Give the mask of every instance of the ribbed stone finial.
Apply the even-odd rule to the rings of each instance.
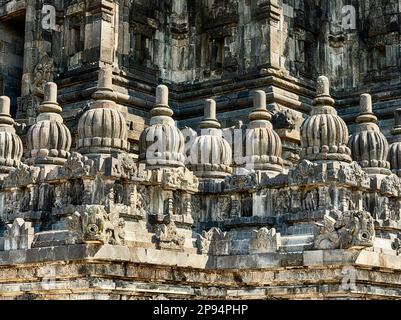
[[[10,115],[10,99],[5,96],[1,96],[0,99],[0,175],[7,173],[15,167],[19,165],[23,152],[23,145],[21,140],[15,132],[15,130],[13,126],[14,122]]]
[[[262,90],[255,90],[253,93],[253,100],[254,106],[249,116],[250,122],[246,131],[245,140],[245,149],[244,158],[239,163],[235,158],[234,160],[237,165],[247,169],[262,170],[269,175],[268,176],[272,177],[283,171],[283,161],[281,157],[282,153],[282,144],[280,138],[276,132],[274,132],[271,122],[271,114],[267,111],[266,100],[266,93]]]
[[[189,159],[189,167],[195,174],[199,178],[224,178],[232,172],[231,164],[232,162],[232,150],[230,145],[223,136],[220,124],[217,119],[216,102],[214,99],[207,99],[204,103],[204,117],[200,124],[201,134],[195,140],[191,148]]]
[[[329,91],[329,81],[327,77],[320,75],[317,81],[316,97],[313,102],[314,106],[311,110],[310,115],[303,123],[301,127],[301,138],[302,158],[306,160],[320,162],[344,162],[348,163],[352,162],[351,156],[351,151],[347,146],[348,136],[348,129],[343,119],[339,117],[334,107],[335,101],[331,97]]]
[[[177,127],[173,118],[174,111],[169,106],[169,90],[167,86],[163,85],[159,85],[156,89],[156,100],[155,105],[151,112],[150,126],[145,129],[142,133],[139,140],[140,154],[139,159],[151,167],[163,166],[170,167],[183,167],[185,162],[185,139],[182,133]],[[157,153],[154,149],[156,140],[158,143],[158,148]]]
[[[362,94],[360,98],[360,113],[356,120],[358,124],[353,135],[351,135],[348,145],[352,152],[352,158],[369,174],[379,174],[390,175],[390,164],[388,161],[389,147],[387,139],[382,133],[378,125],[376,124],[377,118],[372,111],[372,97],[368,94]]]
[[[27,137],[28,152],[26,160],[27,164],[40,165],[60,165],[64,163],[68,157],[71,145],[71,135],[69,129],[63,123],[63,119],[60,114],[62,110],[57,101],[57,86],[54,82],[45,83],[44,90],[44,102],[38,107],[39,114],[34,125],[29,129]]]
[[[128,132],[124,115],[118,110],[116,101],[117,96],[113,89],[113,70],[109,65],[99,70],[98,79],[98,90],[91,96],[94,100],[91,105],[89,110],[84,113],[80,119],[78,125],[78,133],[77,148],[79,152],[88,156],[95,158],[101,155],[108,155],[116,153],[126,152],[129,148],[129,144],[127,140],[128,136]]]
[[[373,111],[372,102],[372,98],[370,94],[362,94],[360,97],[360,113],[356,120],[357,123],[370,123],[368,122],[376,123],[378,118],[374,115]]]
[[[200,125],[200,128],[205,129],[209,128],[213,128],[220,129],[221,127],[220,123],[217,121],[216,114],[216,101],[213,99],[207,99],[205,100],[204,109],[204,117]]]
[[[257,90],[253,91],[253,109],[249,116],[249,119],[251,122],[261,120],[265,121],[265,120],[269,121],[271,120],[271,116],[269,112],[267,111],[266,94],[263,90]]]

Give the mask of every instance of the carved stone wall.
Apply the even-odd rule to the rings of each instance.
[[[106,292],[104,287],[93,289],[86,281],[109,278],[117,292],[123,285],[127,296],[149,297],[150,286],[164,287],[167,298],[195,296],[199,289],[206,298],[232,298],[232,287],[245,298],[290,297],[282,288],[299,288],[299,297],[375,298],[379,296],[400,298],[401,187],[399,145],[400,109],[394,125],[393,112],[399,105],[399,7],[396,1],[351,1],[357,15],[355,28],[345,29],[342,19],[347,1],[283,0],[122,1],[106,0],[57,2],[53,27],[43,28],[43,1],[0,1],[0,32],[0,55],[0,95],[11,95],[17,123],[10,117],[9,98],[0,97],[0,156],[0,266],[5,270],[0,276],[0,296],[25,297],[21,292],[35,292],[40,299],[56,293],[63,279],[68,289],[78,283],[83,292]],[[342,292],[340,275],[344,267],[353,267],[359,276],[352,292]],[[42,267],[55,266],[54,287],[41,288]],[[30,273],[35,274],[23,291],[18,285]],[[11,265],[15,270],[30,270],[20,277],[9,274]],[[15,25],[17,17],[26,28],[23,34]],[[65,263],[71,265],[70,274],[64,269]],[[23,40],[24,52],[16,52]],[[181,289],[165,286],[180,283]]]

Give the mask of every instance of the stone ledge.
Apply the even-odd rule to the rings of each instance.
[[[342,298],[363,299],[398,298],[401,293],[400,272],[394,273],[356,268],[356,279],[355,288],[345,290],[341,288],[342,276],[342,267],[326,266],[319,269],[299,268],[277,268],[270,270],[232,270],[202,271],[185,268],[160,267],[156,269],[152,266],[146,265],[112,263],[108,262],[78,262],[68,264],[64,263],[36,264],[21,266],[0,267],[0,299],[115,299],[155,298],[206,299],[278,299],[331,299]],[[50,278],[46,269],[54,269],[54,278]]]
[[[394,270],[401,270],[401,257],[367,250],[359,251],[341,250],[307,251],[300,253],[271,253],[244,255],[212,256],[174,251],[139,248],[130,248],[123,246],[100,245],[88,244],[86,245],[74,245],[23,250],[5,251],[0,252],[0,266],[8,266],[50,262],[97,261],[106,261],[116,263],[124,262],[162,266],[190,268],[207,270],[232,269],[242,270],[265,269],[288,267],[299,267],[322,268],[329,266],[338,265],[371,268],[378,268]]]

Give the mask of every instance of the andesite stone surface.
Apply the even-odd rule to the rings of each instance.
[[[0,0],[0,299],[332,299],[401,299],[401,110],[399,100],[400,72],[399,1],[354,1],[359,19],[355,29],[345,29],[338,14],[347,1],[284,0],[172,1],[141,0],[57,1],[55,30],[42,29],[41,1]]]

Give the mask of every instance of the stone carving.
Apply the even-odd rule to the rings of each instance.
[[[368,186],[368,188],[370,184],[370,180],[368,174],[355,162],[353,162],[349,165],[347,165],[341,166],[339,173],[339,181],[349,183],[353,184],[357,184],[359,186]]]
[[[44,55],[41,59],[39,63],[35,66],[34,71],[32,74],[33,80],[32,78],[31,87],[31,92],[38,94],[43,95],[44,91],[44,87],[46,83],[53,80],[53,61],[48,55]]]
[[[289,181],[293,183],[301,183],[307,181],[309,178],[314,176],[316,164],[313,163],[307,160],[304,160],[301,162],[290,172],[289,177]]]
[[[4,250],[3,232],[11,224],[13,231],[28,234],[28,245],[10,245],[6,238],[6,248],[28,248],[33,225],[36,231],[32,248],[52,247],[45,250],[1,254],[0,284],[8,274],[3,270],[21,268],[34,285],[36,275],[28,269],[46,264],[52,255],[65,258],[69,266],[69,254],[77,249],[63,246],[80,244],[79,254],[89,253],[95,264],[98,256],[129,251],[140,254],[142,275],[152,271],[152,261],[163,268],[175,259],[182,270],[170,267],[174,282],[193,276],[202,292],[201,280],[216,278],[216,285],[237,290],[212,290],[229,299],[233,291],[239,296],[244,288],[258,283],[258,269],[272,268],[264,276],[276,275],[269,285],[291,274],[293,265],[298,275],[311,271],[301,263],[302,252],[310,250],[312,245],[323,250],[346,249],[335,252],[305,253],[311,260],[352,256],[354,248],[369,247],[360,257],[372,257],[373,234],[379,241],[373,242],[389,272],[397,260],[386,256],[400,253],[401,180],[389,172],[401,175],[401,109],[396,111],[392,142],[387,158],[387,136],[391,129],[391,110],[400,98],[399,1],[324,1],[247,0],[186,1],[36,1],[55,5],[61,33],[41,29],[41,6],[35,1],[0,1],[0,22],[5,28],[0,36],[0,95],[7,93],[12,98],[0,97],[0,250]],[[354,5],[360,23],[346,31],[339,29],[344,2]],[[380,118],[378,127],[371,96],[363,94],[358,115],[352,101],[359,90],[373,89]],[[18,18],[26,2],[26,35]],[[199,133],[200,99],[207,99]],[[197,269],[206,261],[208,270],[200,278]],[[53,73],[61,87],[59,95],[51,82]],[[252,145],[239,155],[232,146]],[[328,72],[327,77],[317,77],[317,67]],[[35,266],[25,266],[22,261],[34,258]],[[242,269],[224,275],[222,268]],[[181,254],[165,253],[162,250],[182,250]],[[15,120],[9,114],[19,104]],[[179,128],[187,126],[187,141]],[[101,261],[113,265],[115,256]],[[313,270],[325,273],[319,262]],[[128,274],[118,279],[124,287]],[[168,87],[174,92],[169,106]],[[154,81],[167,84],[152,88]],[[212,257],[196,257],[195,251]],[[110,248],[109,245],[124,245],[126,248]],[[392,240],[395,253],[388,250]],[[35,294],[48,296],[42,289]],[[28,147],[23,158],[24,141]],[[276,291],[269,287],[265,295]]]
[[[29,166],[21,163],[17,168],[11,171],[9,175],[5,178],[4,182],[4,186],[9,187],[25,186],[36,183],[40,173],[40,169],[36,167]]]
[[[70,178],[78,177],[87,176],[91,173],[93,173],[93,169],[94,165],[93,161],[82,155],[76,152],[72,152],[65,163],[61,166],[59,170],[59,174],[61,177]]]
[[[291,203],[291,193],[287,190],[277,190],[275,195],[273,199],[273,205],[274,211],[278,214],[282,214],[290,212],[292,208]]]
[[[374,222],[369,212],[362,211],[349,211],[340,215],[337,221],[331,217],[326,215],[324,218],[324,225],[318,225],[321,229],[320,235],[318,235],[315,241],[315,248],[320,250],[337,249],[348,249],[353,247],[358,248],[369,247],[373,246],[374,236],[375,238]]]
[[[183,173],[182,171],[174,170],[164,170],[163,173],[163,179],[162,184],[163,188],[168,189],[175,189],[180,188],[181,184],[180,184],[183,178]]]
[[[252,190],[257,189],[258,185],[257,178],[256,174],[253,172],[251,172],[247,174],[237,174],[228,176],[225,180],[227,190],[240,192],[238,191]]]
[[[212,230],[208,231],[203,230],[202,233],[197,235],[197,242],[198,252],[201,254],[209,254],[211,250],[211,242],[213,239],[214,232],[215,232],[213,228]]]
[[[232,235],[228,232],[224,232],[218,228],[213,228],[208,231],[204,231],[200,234],[197,235],[197,245],[199,253],[204,254],[209,253],[213,255],[229,255],[231,247]]]
[[[399,177],[393,174],[383,179],[383,180],[381,184],[381,190],[384,194],[396,196],[400,195],[401,191],[401,182]]]
[[[283,109],[277,111],[273,113],[272,121],[274,129],[281,129],[294,130],[298,121],[298,117],[291,111],[287,109]]]
[[[281,243],[280,233],[277,233],[274,228],[270,229],[264,228],[259,229],[261,230],[254,230],[251,240],[250,239],[249,251],[251,254],[268,253],[276,252],[279,250]]]
[[[303,210],[308,211],[313,211],[318,209],[319,205],[319,194],[318,189],[316,189],[306,193],[305,197],[304,195],[303,206]]]
[[[136,208],[141,215],[144,216],[148,213],[150,212],[150,199],[149,190],[144,186],[138,186],[137,193],[137,197]]]
[[[334,107],[335,100],[331,98],[329,82],[328,78],[324,76],[319,76],[317,80],[317,86],[316,95],[310,115],[303,123],[301,127],[301,138],[302,158],[313,162],[326,161],[339,161],[347,163],[352,162],[351,151],[347,146],[348,140],[348,129],[343,119],[339,117]],[[321,130],[323,126],[325,129]]]
[[[15,123],[10,114],[11,102],[9,98],[4,96],[0,96],[0,175],[9,173],[12,169],[19,165],[23,154],[23,147],[22,142],[20,138],[16,133],[14,126]],[[1,80],[0,83],[1,86]]]
[[[231,197],[227,196],[223,196],[218,198],[217,206],[218,212],[220,219],[224,220],[230,216],[231,208]]]
[[[32,227],[32,223],[26,222],[21,218],[16,218],[12,224],[8,224],[4,236],[4,251],[17,250],[25,250],[31,248],[34,237],[34,230]]]
[[[167,249],[182,250],[185,242],[185,237],[179,234],[176,226],[174,222],[171,222],[167,225],[163,224],[157,227],[155,235],[157,245],[159,249]]]
[[[89,206],[84,213],[80,214],[77,213],[72,216],[69,223],[70,231],[74,233],[78,239],[86,243],[96,243],[116,245],[124,245],[124,220],[120,218],[118,212],[112,212],[108,213],[103,206],[95,206]]]
[[[138,167],[133,158],[129,156],[129,155],[125,153],[122,153],[118,155],[118,161],[119,167],[119,171],[125,179],[126,178],[131,179],[137,176]]]

